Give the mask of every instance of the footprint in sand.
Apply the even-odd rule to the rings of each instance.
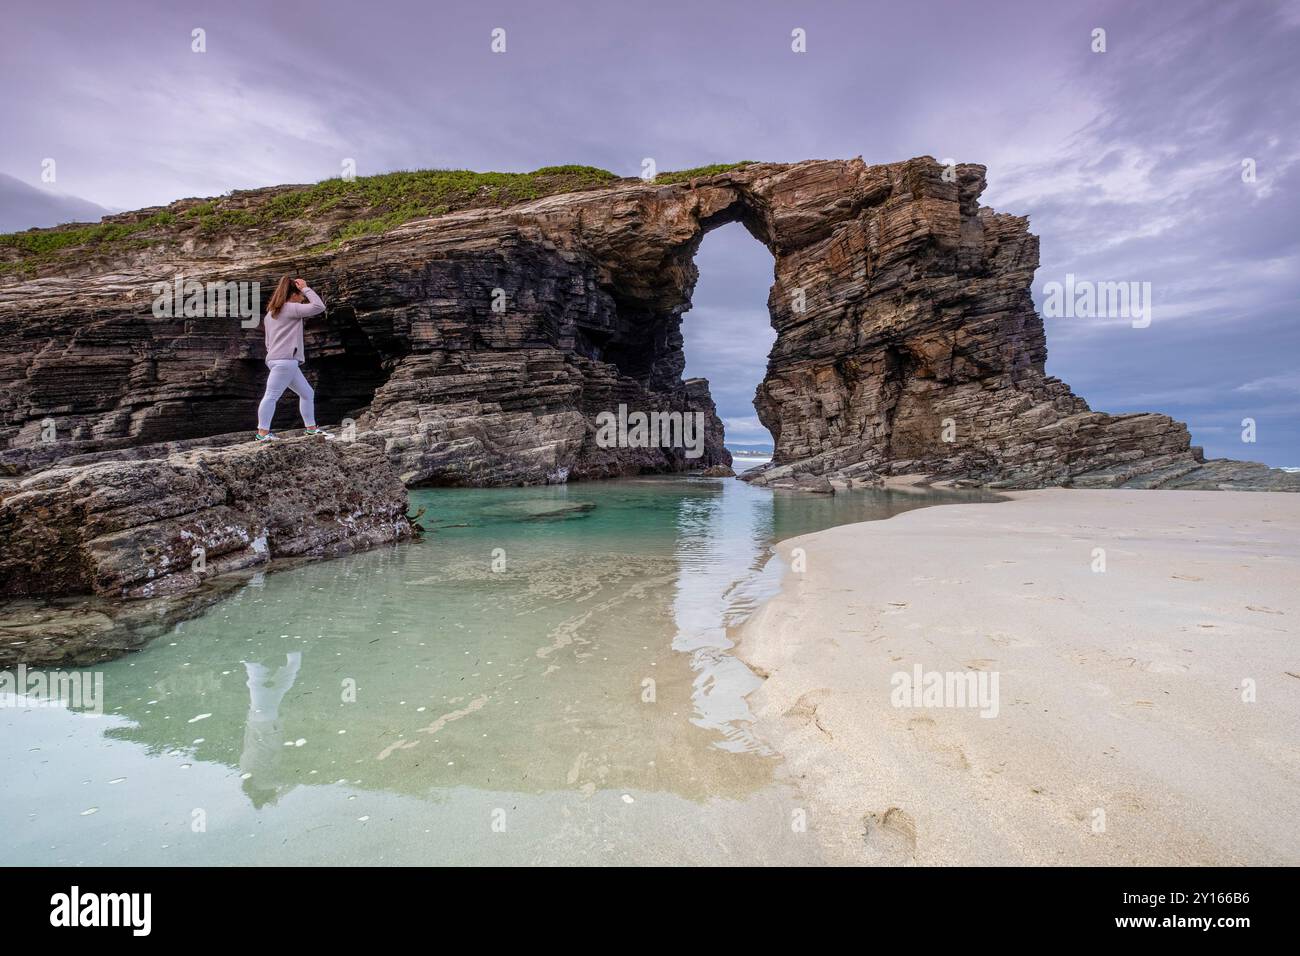
[[[820,700],[829,692],[825,687],[807,692],[803,695],[789,708],[783,713],[784,717],[801,720],[805,726],[811,724],[823,734],[833,739],[833,735],[824,725],[819,717],[817,710]]]
[[[1000,631],[994,631],[986,635],[989,642],[998,647],[1023,648],[1035,648],[1040,646],[1038,641]]]
[[[909,814],[897,807],[891,807],[882,812],[869,812],[863,816],[863,839],[872,855],[880,862],[892,863],[909,862],[914,860],[917,842],[917,830],[915,821]]]
[[[960,746],[941,739],[935,720],[928,716],[923,715],[910,718],[907,722],[907,727],[918,746],[934,755],[938,763],[951,769],[970,770],[971,765],[964,751]]]

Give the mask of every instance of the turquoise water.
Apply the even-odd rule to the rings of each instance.
[[[832,496],[777,494],[732,480],[664,478],[524,489],[413,491],[412,508],[424,507],[427,534],[419,541],[263,576],[138,653],[92,670],[103,675],[104,713],[98,716],[12,696],[0,710],[0,753],[7,779],[0,791],[0,855],[7,864],[325,863],[810,863],[823,861],[815,839],[788,826],[800,794],[779,775],[779,758],[753,733],[745,697],[760,681],[732,655],[728,632],[776,587],[783,569],[770,552],[775,541],[836,524],[880,518],[923,505],[974,499],[954,493],[859,492]]]

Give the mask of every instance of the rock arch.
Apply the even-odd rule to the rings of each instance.
[[[499,208],[471,208],[301,253],[270,242],[187,239],[147,250],[65,260],[37,281],[0,280],[0,339],[11,358],[0,370],[0,466],[17,473],[69,455],[115,453],[139,444],[244,430],[256,396],[238,370],[258,360],[258,336],[236,326],[153,320],[147,309],[149,283],[178,271],[219,279],[255,277],[267,283],[286,270],[308,275],[331,306],[330,319],[311,335],[307,350],[334,363],[338,389],[349,376],[349,356],[359,356],[358,438],[382,449],[407,484],[517,484],[676,470],[729,462],[706,381],[684,381],[681,322],[695,284],[694,252],[709,229],[738,220],[772,252],[775,266],[768,307],[777,336],[754,406],[776,444],[774,465],[751,480],[775,485],[870,482],[908,472],[1018,487],[1054,484],[1216,487],[1226,479],[1259,485],[1283,480],[1261,466],[1203,462],[1184,426],[1160,414],[1098,414],[1045,370],[1046,340],[1029,292],[1039,249],[1025,219],[980,206],[985,170],[976,164],[944,167],[928,157],[880,166],[855,160],[748,165],[669,185],[628,180]],[[593,417],[620,404],[663,410],[702,411],[709,422],[706,455],[690,462],[677,450],[600,448]],[[51,450],[37,444],[38,422],[54,419],[68,439]]]
[[[537,223],[547,242],[574,244],[596,263],[621,315],[636,315],[652,365],[663,373],[649,385],[664,388],[682,368],[680,323],[696,279],[693,257],[704,234],[723,223],[740,221],[772,253],[776,267],[767,305],[777,337],[755,399],[757,414],[775,438],[774,466],[753,479],[762,483],[804,483],[810,478],[874,481],[882,476],[910,472],[1019,486],[1069,482],[1089,474],[1107,484],[1195,470],[1200,461],[1184,426],[1160,414],[1111,416],[1095,413],[1063,383],[1045,374],[1046,340],[1029,292],[1039,248],[1025,218],[1000,214],[979,205],[986,170],[978,165],[958,165],[949,176],[938,162],[925,158],[873,167],[859,160],[748,167],[679,188],[635,189],[572,221],[544,216]]]

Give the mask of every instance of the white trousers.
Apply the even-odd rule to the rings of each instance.
[[[269,374],[265,392],[258,409],[258,428],[269,431],[277,402],[287,388],[299,396],[299,409],[305,426],[315,427],[314,404],[314,391],[303,374],[299,363],[293,359],[268,361]]]

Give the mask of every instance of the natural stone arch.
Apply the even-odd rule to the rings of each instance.
[[[985,169],[922,158],[882,166],[856,160],[750,165],[670,185],[627,181],[498,208],[470,208],[302,253],[268,239],[194,236],[147,248],[64,258],[39,281],[0,281],[0,338],[12,360],[0,370],[0,467],[19,472],[63,457],[179,438],[246,428],[238,417],[254,397],[229,394],[243,367],[258,359],[256,335],[236,327],[157,321],[148,314],[148,284],[177,271],[218,279],[255,277],[265,282],[286,271],[310,275],[332,310],[308,343],[309,354],[366,357],[361,395],[374,394],[358,421],[358,439],[380,447],[408,484],[510,484],[684,469],[728,461],[706,382],[684,380],[680,324],[697,277],[692,259],[706,231],[739,220],[775,257],[769,312],[777,336],[755,404],[776,445],[774,464],[758,482],[872,481],[902,471],[1020,486],[1062,483],[1215,486],[1227,476],[1256,481],[1261,470],[1205,466],[1182,424],[1157,414],[1101,415],[1045,371],[1046,341],[1029,292],[1039,250],[1026,220],[979,206]],[[703,410],[710,423],[707,455],[694,462],[671,450],[604,449],[595,444],[593,415],[621,403],[662,410]],[[55,419],[68,441],[42,448],[34,437],[44,419]],[[504,313],[491,308],[498,291],[510,302]]]
[[[955,452],[942,441],[942,420],[956,415],[967,420],[965,457],[980,456],[973,423],[991,404],[979,393],[992,384],[1027,394],[1035,404],[1062,403],[1061,412],[1087,409],[1063,387],[1044,386],[1045,341],[1028,292],[1038,248],[1023,219],[980,211],[983,168],[961,165],[949,181],[933,160],[870,168],[859,160],[753,168],[719,176],[691,188],[641,192],[629,198],[633,208],[614,210],[605,221],[625,225],[626,237],[580,228],[584,249],[600,264],[621,314],[634,315],[646,334],[642,360],[657,369],[649,384],[667,388],[684,365],[679,326],[697,276],[692,260],[706,232],[725,223],[740,222],[774,257],[774,280],[767,303],[777,337],[755,404],[760,419],[774,436],[776,465],[798,464],[802,473],[869,474],[885,462],[916,459],[933,466]]]
[[[628,198],[634,207],[614,210],[605,222],[625,225],[626,239],[581,228],[584,247],[607,271],[610,285],[653,325],[670,329],[657,337],[663,366],[680,370],[678,326],[695,280],[692,258],[707,230],[738,220],[773,253],[775,277],[767,305],[777,338],[755,400],[756,412],[775,439],[774,467],[755,480],[771,484],[809,476],[870,480],[907,471],[1021,485],[1057,483],[1094,471],[1107,483],[1150,472],[1192,471],[1200,461],[1184,426],[1160,415],[1109,416],[1094,412],[1063,383],[1045,374],[1046,337],[1029,292],[1039,250],[1025,218],[997,213],[979,205],[986,170],[978,165],[945,166],[926,158],[879,167],[858,160],[747,167],[678,189],[646,190]]]

